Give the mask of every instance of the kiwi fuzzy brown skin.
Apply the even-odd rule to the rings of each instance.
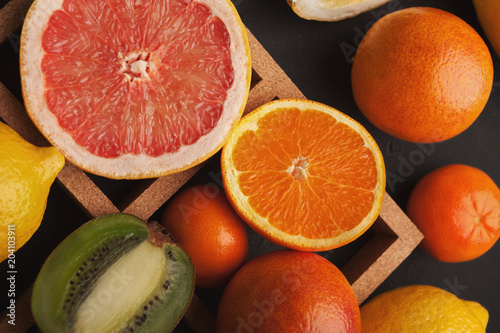
[[[109,311],[110,306],[92,307],[100,301],[112,303],[111,297],[126,298],[133,289],[143,290],[130,284],[134,281],[129,272],[120,277],[113,269],[120,262],[122,267],[127,265],[127,257],[144,249],[153,252],[157,255],[135,258],[130,265],[138,265],[132,271],[141,271],[143,259],[146,266],[148,259],[161,257],[160,261],[151,264],[156,268],[156,285],[151,287],[149,281],[144,285],[152,291],[145,295],[135,295],[136,299],[128,300],[122,304],[134,304],[133,309],[118,315],[116,322],[106,328],[112,327],[108,332],[169,332],[178,324],[188,306],[194,291],[194,268],[186,252],[165,233],[157,223],[148,224],[136,217],[126,214],[112,214],[93,219],[82,226],[66,238],[52,253],[43,266],[35,282],[32,297],[32,312],[39,329],[44,333],[65,332],[85,332],[94,330],[82,323],[81,317],[92,323],[93,316]],[[108,289],[101,287],[103,281],[109,281],[114,278]],[[115,313],[106,313],[104,317],[113,317]]]

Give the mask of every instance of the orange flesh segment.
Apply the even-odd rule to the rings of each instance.
[[[373,192],[377,184],[377,172],[375,158],[369,148],[365,146],[363,138],[354,130],[326,113],[314,110],[300,110],[296,108],[275,109],[259,119],[257,131],[248,130],[239,137],[232,154],[232,160],[238,173],[238,182],[242,193],[248,197],[248,201],[257,214],[267,219],[269,224],[288,234],[313,239],[332,238],[357,226],[372,209],[375,197]]]
[[[94,0],[65,0],[61,9],[53,13],[43,34],[42,45],[45,52],[42,63],[46,91],[45,96],[48,107],[57,118],[62,129],[68,132],[76,142],[98,156],[114,158],[127,153],[155,156],[178,151],[183,145],[193,144],[215,127],[220,119],[227,93],[234,81],[229,34],[223,22],[212,14],[209,8],[195,1],[187,0],[154,0],[133,2],[113,0],[106,1]]]
[[[489,242],[496,237],[496,232],[499,228],[500,220],[500,210],[498,207],[496,198],[489,192],[483,191],[485,192],[476,192],[472,193],[468,196],[463,198],[460,209],[456,211],[455,219],[460,226],[457,230],[462,230],[463,234],[462,239],[468,239],[472,240],[478,244],[484,244]],[[460,223],[460,221],[464,221],[463,216],[466,216],[476,223]]]

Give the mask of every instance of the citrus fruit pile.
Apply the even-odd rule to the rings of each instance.
[[[206,288],[225,287],[217,315],[217,332],[351,332],[452,330],[459,325],[469,331],[485,332],[489,312],[477,303],[461,300],[438,288],[423,286],[404,287],[379,296],[360,308],[348,280],[329,260],[309,252],[331,250],[352,242],[369,229],[379,215],[385,191],[385,165],[379,147],[368,131],[356,121],[330,106],[303,99],[280,99],[264,104],[240,120],[248,96],[251,74],[250,52],[245,29],[234,6],[227,0],[89,0],[34,0],[24,23],[20,55],[23,96],[29,117],[54,147],[32,148],[0,125],[0,136],[16,144],[1,153],[13,158],[0,165],[0,171],[21,185],[15,165],[33,186],[32,178],[42,179],[41,186],[26,192],[40,194],[36,199],[17,198],[30,210],[16,226],[26,227],[20,246],[35,232],[44,210],[48,189],[66,159],[88,172],[114,179],[150,178],[180,172],[200,163],[222,148],[221,165],[223,188],[201,185],[188,188],[169,201],[162,215],[162,226],[123,213],[95,218],[74,232],[50,256],[35,282],[32,311],[41,331],[160,331],[173,329],[187,309],[195,286]],[[436,142],[449,139],[466,130],[482,112],[492,89],[493,65],[487,45],[469,25],[452,14],[433,8],[407,8],[387,15],[375,23],[360,43],[352,68],[352,89],[355,102],[369,121],[382,130],[398,138],[415,142]],[[408,204],[408,214],[426,235],[422,247],[437,259],[453,262],[471,260],[485,253],[500,238],[500,190],[483,171],[463,165],[451,165],[432,172],[415,187]],[[294,11],[303,18],[333,21],[353,16],[382,4],[387,0],[288,0]],[[246,263],[249,248],[245,223],[269,241],[290,249],[266,253]],[[2,215],[19,217],[20,206],[7,207],[18,192],[10,182],[0,200]],[[475,1],[479,16],[491,40],[497,40],[490,17],[482,9],[487,0]],[[17,162],[41,163],[41,171]]]
[[[20,55],[23,96],[28,114],[45,137],[70,161],[86,171],[110,178],[148,178],[178,172],[201,162],[219,150],[242,114],[249,90],[251,71],[249,48],[245,30],[233,5],[227,0],[203,0],[122,1],[36,0],[30,8],[23,27]]]

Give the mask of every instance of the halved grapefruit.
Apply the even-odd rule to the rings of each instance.
[[[235,8],[229,0],[87,0],[35,0],[28,13],[23,27],[20,56],[23,97],[28,114],[42,133],[68,160],[85,170],[105,177],[134,179],[156,177],[188,169],[208,158],[221,148],[242,114],[249,91],[251,72],[250,52],[245,29]]]
[[[372,225],[380,211],[385,190],[385,168],[382,155],[374,139],[359,123],[337,110],[324,104],[306,100],[287,99],[270,102],[258,108],[243,118],[233,132],[222,151],[221,163],[224,186],[230,201],[237,212],[257,233],[277,244],[301,251],[323,251],[339,247],[356,239]]]

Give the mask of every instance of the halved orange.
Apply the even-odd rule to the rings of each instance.
[[[22,31],[20,61],[23,96],[28,114],[41,132],[67,159],[84,170],[110,178],[145,178],[156,177],[184,170],[207,159],[220,149],[242,115],[249,91],[251,75],[250,51],[245,29],[235,8],[229,0],[136,0],[132,1],[110,0],[35,0],[28,13]]]
[[[371,226],[379,214],[385,190],[385,168],[382,155],[374,139],[359,123],[332,107],[308,100],[286,99],[271,102],[260,107],[242,119],[223,148],[221,162],[223,179],[227,196],[237,212],[254,230],[265,238],[277,244],[298,250],[317,251],[333,249],[355,240]]]

